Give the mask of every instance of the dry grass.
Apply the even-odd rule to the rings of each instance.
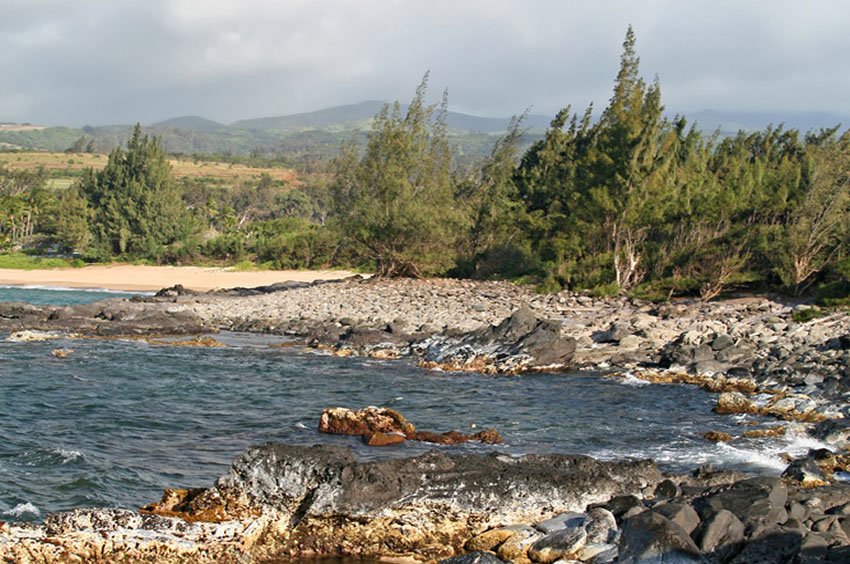
[[[208,178],[225,185],[233,186],[256,180],[263,174],[268,174],[273,180],[298,185],[297,173],[293,170],[281,167],[259,168],[220,162],[198,162],[170,159],[175,178]],[[4,165],[14,170],[34,170],[42,166],[54,180],[61,180],[62,173],[66,173],[69,178],[75,177],[85,168],[102,169],[106,164],[108,156],[96,154],[77,154],[34,152],[14,153],[0,154],[0,166]],[[57,182],[55,187],[66,187],[66,183]]]

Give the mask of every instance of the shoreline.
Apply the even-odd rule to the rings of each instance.
[[[220,267],[165,266],[113,264],[88,266],[77,268],[66,268],[35,270],[0,269],[0,286],[16,287],[101,290],[132,292],[153,292],[180,284],[188,289],[196,291],[207,291],[227,288],[267,286],[284,282],[314,282],[318,280],[335,280],[355,276],[353,272],[341,270],[323,270],[235,271]]]
[[[295,283],[203,293],[170,288],[151,298],[107,300],[73,307],[0,304],[0,331],[43,330],[95,336],[194,335],[226,330],[285,335],[341,356],[415,359],[424,367],[508,375],[527,371],[620,368],[623,375],[655,383],[691,384],[717,394],[716,414],[759,414],[805,425],[811,435],[830,445],[791,460],[781,477],[749,476],[700,466],[690,475],[665,474],[651,461],[601,461],[579,456],[530,455],[519,460],[437,453],[391,463],[358,463],[343,448],[272,445],[248,449],[211,488],[167,489],[162,500],[137,511],[79,509],[47,516],[41,526],[0,525],[0,553],[51,558],[64,549],[79,555],[130,554],[130,560],[197,561],[302,557],[310,554],[400,558],[453,564],[554,561],[553,549],[582,562],[639,561],[658,545],[663,554],[687,552],[690,561],[745,562],[770,554],[778,562],[816,550],[844,562],[850,555],[850,486],[841,475],[850,465],[850,376],[850,314],[837,311],[811,321],[796,320],[806,307],[757,296],[724,302],[680,302],[657,304],[624,298],[599,299],[570,293],[539,295],[527,288],[499,281],[349,279],[333,283]],[[516,472],[523,495],[481,477],[482,465],[490,467],[483,475]],[[550,521],[564,516],[582,523],[552,530]],[[607,534],[591,542],[596,520],[602,514]],[[410,477],[399,481],[398,470],[410,466]],[[282,488],[277,484],[305,484],[305,490]],[[642,474],[636,483],[623,482],[637,471]]]

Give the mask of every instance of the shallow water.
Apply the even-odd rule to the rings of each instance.
[[[85,289],[55,288],[47,289],[37,286],[0,286],[0,301],[15,301],[41,305],[72,305],[92,302],[109,298],[122,297],[128,297],[136,294],[127,292],[113,291],[101,289]]]
[[[750,441],[734,445],[713,445],[700,437],[707,430],[741,433],[740,424],[759,419],[723,417],[711,413],[714,397],[693,387],[642,385],[604,378],[593,373],[544,374],[503,377],[421,370],[410,362],[338,358],[296,348],[272,347],[281,339],[239,334],[218,335],[227,346],[218,348],[156,346],[137,341],[71,340],[28,343],[0,342],[0,520],[40,520],[46,512],[82,506],[111,506],[135,508],[160,498],[163,487],[206,487],[227,470],[233,458],[249,446],[271,441],[304,444],[326,443],[350,446],[362,459],[407,456],[437,447],[457,452],[503,452],[515,455],[532,452],[580,453],[603,458],[652,457],[666,470],[685,471],[707,461],[730,468],[776,473],[783,469],[780,451],[804,452],[813,441],[795,436],[782,442]],[[437,431],[497,428],[506,438],[506,445],[442,447],[413,443],[371,450],[355,438],[320,434],[315,430],[322,408],[339,405],[355,408],[375,404],[399,409],[421,429]],[[57,348],[74,349],[66,359],[55,358],[50,352]]]

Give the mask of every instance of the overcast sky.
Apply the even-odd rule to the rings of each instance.
[[[508,116],[532,106],[533,113],[549,114],[568,104],[581,109],[591,100],[602,107],[609,95],[627,25],[634,25],[643,75],[660,77],[664,104],[672,111],[723,110],[827,111],[850,116],[850,3],[845,0],[592,0],[0,0],[0,120],[70,125],[149,122],[192,113],[228,123],[239,119],[293,113],[370,99],[408,101],[425,70],[430,70],[433,97],[448,88],[451,109],[486,116]]]

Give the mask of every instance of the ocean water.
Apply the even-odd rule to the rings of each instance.
[[[38,286],[0,286],[0,302],[7,301],[23,302],[40,305],[72,305],[92,302],[109,298],[122,297],[131,297],[133,293],[96,289],[46,288]]]
[[[225,346],[218,348],[162,346],[131,340],[59,340],[27,343],[11,342],[0,335],[0,520],[38,521],[48,512],[83,506],[137,507],[160,498],[163,487],[208,487],[246,447],[272,441],[302,444],[328,443],[349,446],[363,459],[408,456],[434,448],[463,452],[501,452],[513,455],[535,452],[579,453],[604,458],[655,458],[664,470],[687,471],[706,461],[723,467],[777,474],[785,467],[780,452],[801,453],[818,444],[800,434],[781,440],[752,440],[717,446],[701,438],[708,429],[740,434],[744,425],[765,423],[761,418],[718,416],[710,412],[715,397],[692,387],[677,385],[643,385],[633,380],[614,380],[595,373],[540,374],[506,377],[422,370],[410,362],[334,357],[295,347],[279,347],[283,339],[253,335],[227,333],[216,336]],[[507,439],[504,446],[469,444],[446,448],[416,443],[378,449],[366,447],[357,438],[319,434],[316,429],[321,409],[331,406],[363,407],[371,404],[396,408],[423,430],[471,432],[493,426]],[[65,293],[30,289],[32,299],[61,300]],[[72,350],[65,358],[56,358],[51,351],[60,348]]]

